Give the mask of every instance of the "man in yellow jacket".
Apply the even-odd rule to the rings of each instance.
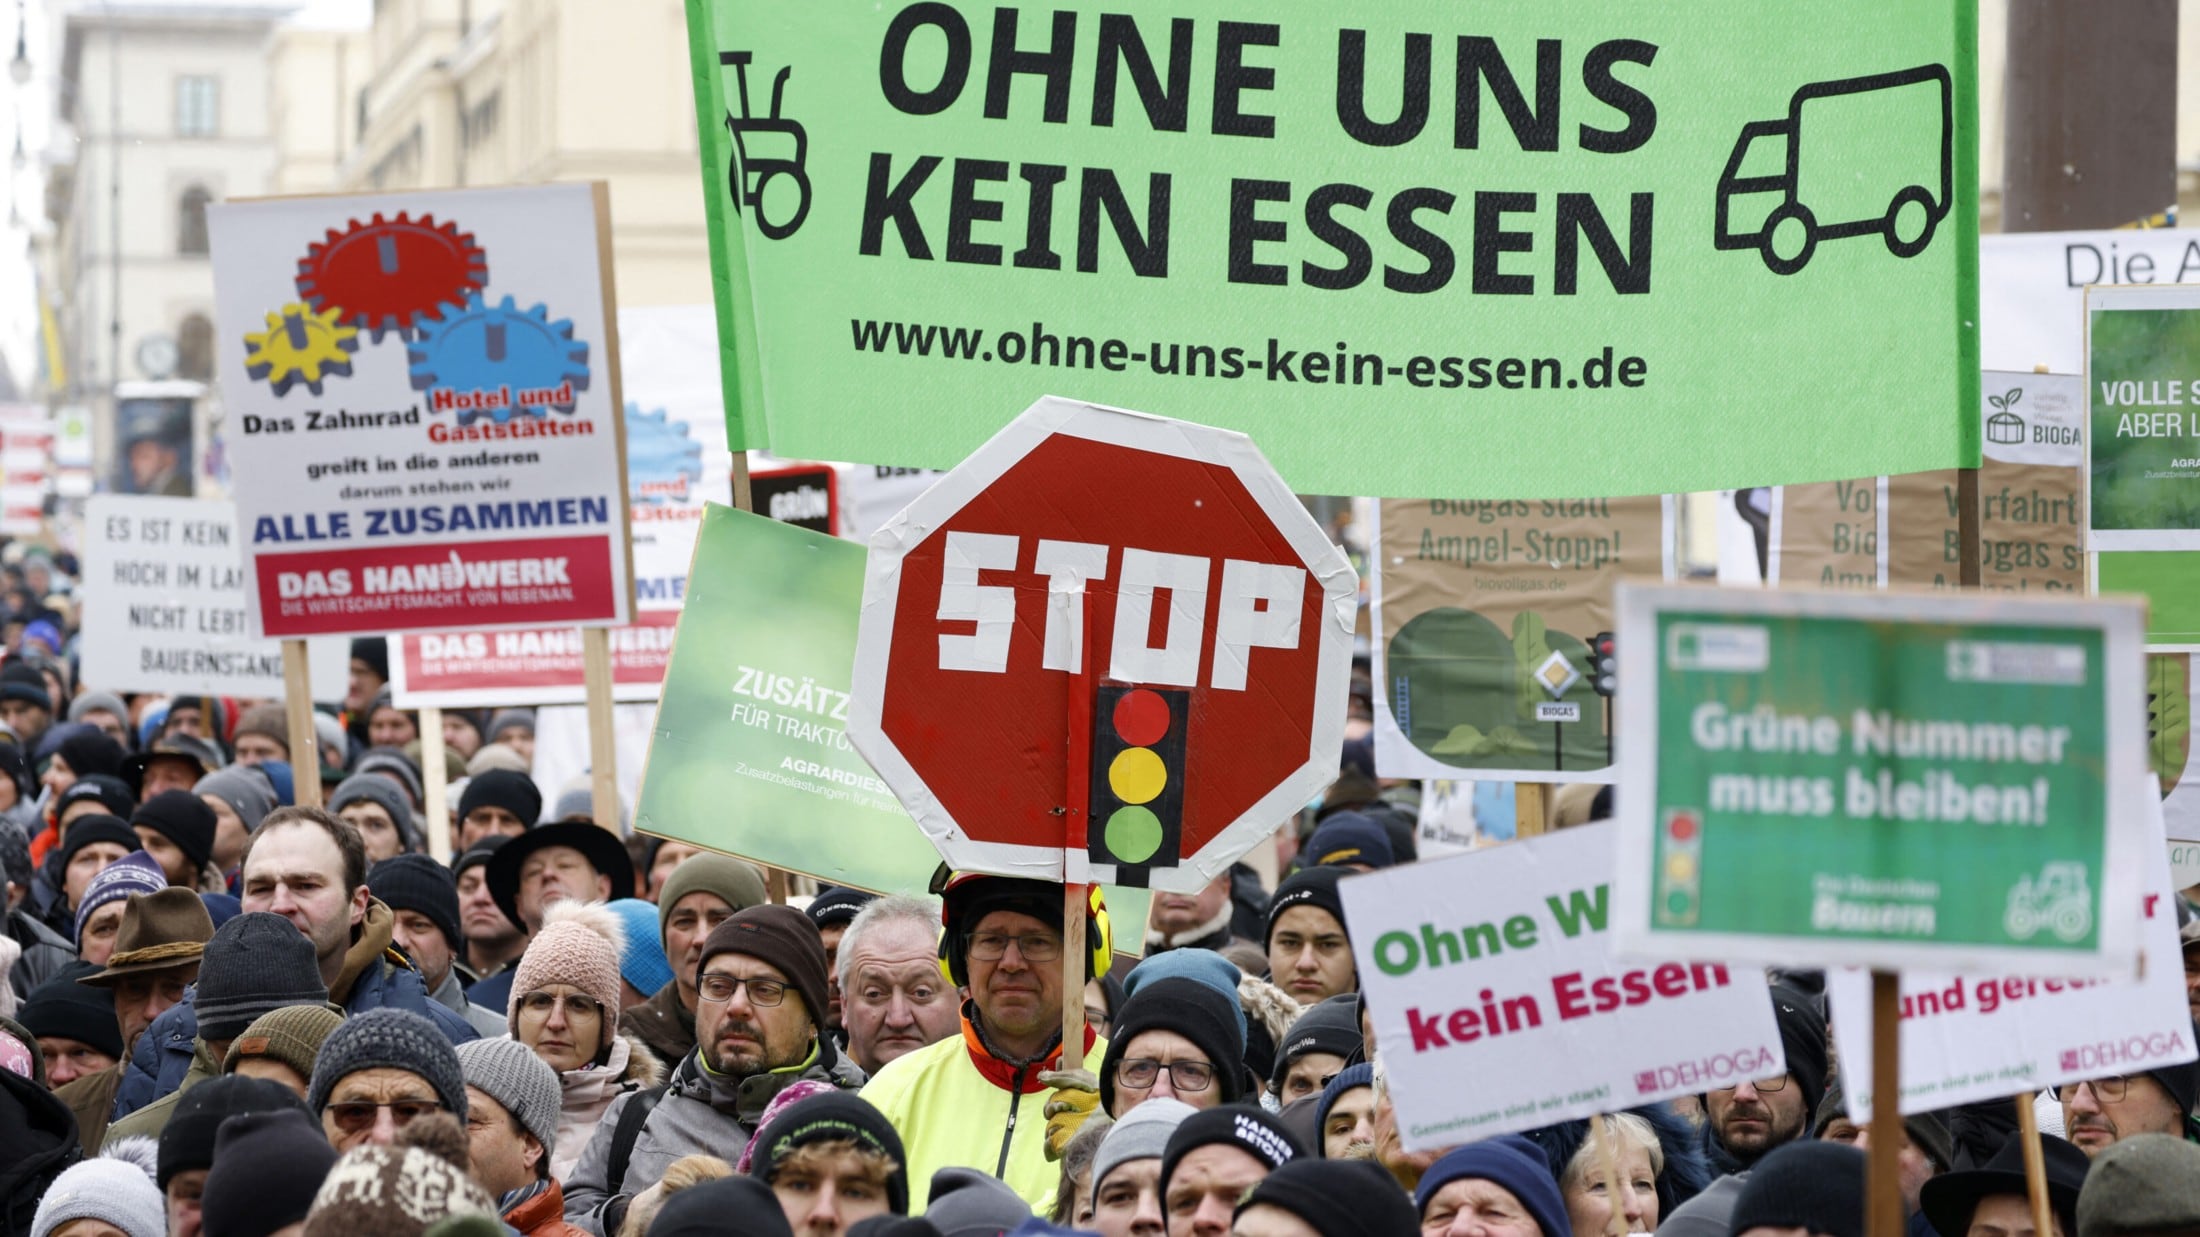
[[[975,1166],[999,1178],[1035,1209],[1051,1198],[1059,1178],[1059,1168],[1047,1158],[1045,1106],[1057,1082],[1045,1077],[1063,1068],[1061,1009],[1066,974],[1073,973],[1080,991],[1089,975],[1106,973],[1108,945],[1104,910],[1095,891],[1086,927],[1091,956],[1068,967],[1063,956],[1063,886],[1029,879],[968,875],[955,877],[944,889],[942,954],[952,980],[965,991],[961,1033],[889,1062],[861,1092],[896,1128],[906,1149],[912,1215],[922,1210],[933,1173],[944,1166]],[[1080,1068],[1097,1072],[1107,1043],[1086,1027]]]

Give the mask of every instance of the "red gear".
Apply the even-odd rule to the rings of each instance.
[[[378,212],[365,224],[352,220],[344,231],[329,230],[324,241],[310,244],[308,255],[299,261],[296,285],[301,298],[320,312],[340,307],[343,322],[371,331],[375,340],[391,330],[407,337],[421,317],[432,315],[445,303],[463,303],[468,293],[487,286],[486,257],[470,233],[460,233],[454,223],[437,224],[428,214],[415,220],[402,211],[391,221]]]

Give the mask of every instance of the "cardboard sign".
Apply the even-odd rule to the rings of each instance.
[[[1613,780],[1610,701],[1596,691],[1588,642],[1613,628],[1612,589],[1622,574],[1673,576],[1672,502],[1660,497],[1558,501],[1386,500],[1378,503],[1368,574],[1375,630],[1373,673],[1378,684],[1375,733],[1377,767],[1385,776],[1568,782]]]
[[[1622,945],[1645,956],[1718,957],[1791,965],[2012,969],[2033,973],[2117,973],[2133,966],[2135,925],[2100,908],[2131,906],[2137,895],[2138,792],[2145,767],[2139,605],[2123,601],[2061,602],[1958,595],[1677,589],[1620,587],[1621,680],[1622,782],[1616,799],[1623,827],[1616,910]]]
[[[720,505],[707,504],[700,524],[691,594],[681,613],[635,810],[636,828],[838,884],[881,892],[922,894],[940,858],[929,839],[847,742],[843,734],[865,567],[865,551],[856,544]],[[1110,887],[1104,894],[1119,923],[1144,924],[1151,902],[1143,891]]]
[[[227,501],[96,494],[86,503],[81,656],[85,680],[112,691],[281,699],[285,690],[280,645],[252,634],[244,603],[246,577],[239,548],[235,505]],[[308,642],[312,681],[326,699],[340,696],[348,665],[344,641],[316,639]]]
[[[1075,883],[1108,882],[1194,893],[1337,777],[1358,585],[1350,563],[1242,434],[1050,397],[1032,406],[880,530],[871,540],[847,734],[954,867]],[[1072,754],[1090,773],[1081,803],[1072,784]]]
[[[623,436],[603,185],[568,184],[464,191],[275,199],[217,204],[208,211],[220,336],[220,382],[234,434],[230,444],[254,633],[275,636],[625,623],[633,606]]]
[[[1380,1051],[1408,1149],[1438,1148],[1781,1074],[1786,1060],[1763,973],[1758,968],[1699,962],[1633,966],[1614,959],[1607,934],[1615,826],[1600,823],[1456,857],[1351,877],[1340,885],[1361,983],[1375,1018]]]
[[[2083,383],[2073,376],[1988,372],[1980,412],[1984,445],[1979,473],[1980,563],[1982,588],[2012,592],[2082,593],[2087,575],[2083,551]],[[1960,579],[1960,490],[1954,469],[1847,481],[1781,487],[1772,491],[1767,554],[1767,574],[1774,584],[1856,589],[1908,585],[1953,589]]]
[[[1365,10],[1299,0],[1249,12],[1207,0],[1134,15],[1098,6],[687,0],[733,441],[790,455],[949,467],[1040,391],[1060,390],[1254,434],[1296,491],[1326,494],[1638,495],[1960,466],[1976,463],[1976,18],[1973,0],[1822,0],[1721,10],[1566,1],[1466,6],[1422,0]],[[1804,411],[1825,431],[1796,432]]]
[[[2144,879],[2136,908],[2143,959],[2137,978],[2056,978],[1907,971],[1901,976],[1900,1107],[1905,1115],[2017,1094],[2110,1074],[2127,1074],[2193,1060],[2198,1054],[2187,1000],[2172,885],[2159,812],[2150,810],[2140,832]],[[1828,974],[1827,991],[1849,1113],[1859,1124],[1868,1121],[1874,1098],[1871,1088],[1871,985],[1869,973],[1851,969]]]

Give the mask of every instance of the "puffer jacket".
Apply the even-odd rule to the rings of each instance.
[[[866,1077],[854,1063],[840,1056],[828,1039],[820,1039],[803,1065],[741,1078],[719,1075],[702,1064],[694,1050],[681,1060],[633,1144],[623,1180],[608,1181],[613,1143],[621,1111],[645,1092],[632,1092],[618,1096],[605,1110],[564,1187],[567,1221],[598,1237],[617,1232],[632,1194],[657,1181],[673,1161],[691,1154],[707,1154],[735,1163],[755,1131],[764,1109],[783,1088],[798,1080],[818,1080],[852,1092],[862,1086]]]
[[[664,1079],[664,1064],[640,1041],[623,1034],[616,1037],[604,1064],[560,1072],[561,1104],[555,1153],[551,1162],[551,1176],[562,1181],[570,1175],[605,1113],[621,1095],[654,1087]]]
[[[0,1237],[29,1237],[40,1199],[58,1175],[82,1156],[78,1131],[69,1105],[45,1086],[0,1069]]]

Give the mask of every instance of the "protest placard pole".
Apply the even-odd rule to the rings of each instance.
[[[313,717],[313,704],[307,643],[304,639],[284,639],[281,643],[289,750],[292,757],[295,799],[298,804],[317,807],[323,802],[319,745]]]
[[[1868,1165],[1868,1231],[1872,1237],[1901,1237],[1905,1227],[1899,1179],[1899,1154],[1905,1139],[1899,1104],[1899,972],[1875,969],[1872,973],[1872,1085],[1873,1098]]]
[[[582,628],[587,719],[590,743],[591,807],[596,824],[618,836],[620,831],[616,768],[616,748],[613,711],[613,669],[607,629],[600,627]]]
[[[2031,1093],[2027,1092],[2013,1098],[2016,1107],[2029,1206],[2038,1234],[2054,1233],[2044,1169],[2044,1153]]]
[[[1626,1237],[1630,1230],[1625,1215],[1622,1174],[1618,1148],[1603,1114],[1592,1114],[1590,1136],[1600,1147],[1601,1168],[1605,1179],[1608,1203],[1607,1230],[1611,1237]]]
[[[425,705],[419,711],[419,730],[422,742],[421,770],[423,775],[425,805],[430,853],[440,862],[448,863],[452,851],[449,813],[447,764],[441,757],[443,746],[443,723],[441,706]]]
[[[1543,835],[1548,829],[1548,811],[1551,787],[1547,784],[1530,782],[1515,783],[1516,839]]]

